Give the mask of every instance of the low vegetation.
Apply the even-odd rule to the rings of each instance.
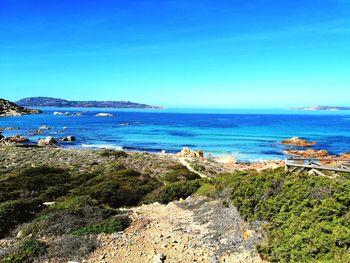
[[[166,171],[158,176],[153,176],[131,169],[127,169],[117,162],[106,169],[100,167],[93,172],[83,173],[74,170],[43,166],[32,168],[27,168],[1,176],[0,193],[0,238],[17,236],[16,243],[0,253],[0,262],[31,262],[36,260],[43,261],[54,258],[64,261],[75,260],[79,261],[92,251],[99,245],[96,236],[101,233],[112,233],[122,231],[129,225],[130,221],[128,214],[120,212],[119,208],[134,206],[151,201],[166,203],[180,198],[184,198],[195,192],[200,186],[199,177],[181,165],[170,165]],[[115,160],[128,157],[126,152],[105,150],[100,152],[101,157],[111,157]],[[44,243],[38,240],[46,240]]]
[[[166,204],[174,200],[177,200],[181,198],[184,199],[196,192],[200,187],[201,183],[201,180],[193,180],[189,181],[181,181],[172,183],[162,187],[158,188],[144,197],[143,203],[150,203],[157,202],[161,203]]]
[[[349,250],[350,246],[350,180],[343,178],[333,179],[305,174],[298,175],[294,174],[286,175],[280,170],[258,174],[253,172],[229,174],[220,176],[213,185],[218,190],[228,186],[232,189],[231,200],[245,218],[251,222],[258,220],[263,223],[266,234],[266,241],[258,247],[260,254],[271,262],[350,262]],[[207,186],[202,190],[202,194],[213,193],[213,188]]]
[[[1,161],[0,188],[0,237],[14,241],[5,249],[0,250],[0,262],[21,262],[46,261],[54,258],[61,262],[80,261],[100,245],[97,236],[101,233],[112,233],[122,231],[131,223],[129,217],[121,208],[156,202],[165,204],[195,194],[203,195],[212,198],[228,194],[232,202],[247,221],[263,225],[265,240],[258,248],[260,255],[271,262],[350,262],[350,184],[349,177],[343,176],[332,178],[303,174],[286,174],[281,170],[277,170],[260,173],[250,171],[224,174],[208,179],[202,179],[182,165],[176,165],[160,160],[155,161],[149,155],[129,154],[123,152],[106,150],[98,153],[96,163],[90,158],[91,166],[81,170],[77,167],[64,169],[51,166],[33,167],[27,166],[17,171],[12,171]],[[140,166],[144,160],[148,161],[147,170]],[[108,161],[108,165],[102,164],[98,158]],[[133,163],[133,169],[128,169],[129,163]],[[222,206],[228,206],[229,202],[224,201]]]
[[[26,240],[21,244],[16,253],[11,253],[2,259],[1,263],[22,263],[31,262],[35,259],[41,255],[46,253],[47,249],[47,246],[43,243],[37,240],[33,239],[28,239],[30,240]]]
[[[170,167],[170,171],[161,176],[161,179],[167,183],[171,183],[179,181],[183,181],[199,179],[200,177],[199,175],[195,173],[190,171],[184,166],[180,164],[175,165],[171,166]]]

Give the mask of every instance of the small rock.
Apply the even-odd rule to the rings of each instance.
[[[165,262],[166,258],[166,256],[162,253],[158,254],[153,257],[153,263],[161,263]]]
[[[219,263],[219,262],[216,256],[212,256],[209,258],[210,262],[211,263]]]
[[[111,117],[114,115],[107,113],[99,113],[94,116],[98,117]]]
[[[16,236],[17,238],[21,238],[23,234],[22,231],[19,231]]]
[[[55,204],[54,200],[53,202],[44,202],[43,205],[47,206],[51,206],[51,205]]]
[[[48,130],[52,129],[48,126],[45,125],[38,128],[40,130]]]
[[[76,140],[75,136],[67,136],[61,139],[63,141],[75,141]]]

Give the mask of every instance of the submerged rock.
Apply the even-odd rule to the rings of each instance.
[[[314,145],[316,145],[316,142],[310,142],[304,139],[297,137],[292,137],[292,138],[281,141],[281,144],[297,146],[302,147],[308,147]]]

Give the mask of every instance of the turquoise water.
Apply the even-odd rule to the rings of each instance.
[[[44,135],[38,136],[29,136],[32,142],[36,142],[38,138],[48,135],[58,138],[68,135],[76,135],[77,141],[73,143],[64,143],[65,147],[107,147],[156,152],[163,149],[169,152],[176,152],[185,146],[195,149],[202,149],[206,154],[221,155],[233,155],[244,161],[262,159],[281,159],[285,158],[281,151],[287,147],[279,145],[279,141],[296,135],[319,143],[313,148],[320,149],[328,149],[331,153],[338,154],[350,151],[350,111],[320,111],[264,110],[186,109],[147,110],[137,109],[126,110],[114,109],[65,109],[43,108],[44,114],[0,118],[0,127],[18,126],[22,129],[18,131],[3,131],[4,135],[20,134],[27,136],[43,125],[47,125],[53,128]],[[75,113],[82,112],[82,116],[53,116],[54,111]],[[114,117],[95,117],[96,114],[101,112],[112,113]]]

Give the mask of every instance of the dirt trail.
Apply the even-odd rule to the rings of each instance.
[[[262,262],[254,247],[261,238],[261,234],[249,228],[240,217],[236,209],[231,206],[226,207],[219,201],[211,201],[201,197],[192,197],[184,201],[174,202],[167,205],[155,204],[138,207],[131,209],[132,224],[124,232],[110,235],[100,235],[102,246],[95,251],[86,262],[161,262],[159,254],[163,254],[166,258],[164,262],[207,262],[211,263],[222,262]]]
[[[205,178],[209,176],[205,174],[195,170],[186,159],[187,158],[179,157],[181,158],[177,158],[176,160],[187,168],[188,170],[197,174],[198,174],[200,177]]]

